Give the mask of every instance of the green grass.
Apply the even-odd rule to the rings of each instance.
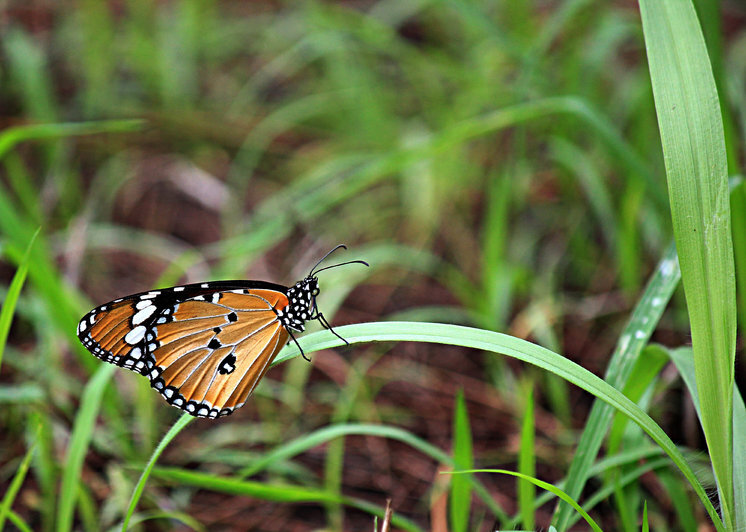
[[[741,51],[746,32],[738,26],[724,33],[718,2],[640,1],[640,6],[572,0],[555,4],[482,1],[243,3],[179,0],[165,4],[133,0],[116,8],[88,0],[69,7],[36,6],[8,17],[0,42],[0,247],[4,283],[0,288],[0,428],[6,444],[0,452],[0,523],[22,530],[156,529],[178,524],[196,530],[258,524],[266,512],[282,530],[303,522],[334,531],[369,527],[393,498],[393,526],[407,530],[513,528],[566,530],[580,521],[609,530],[716,528],[735,531],[745,528],[746,470],[740,460],[746,438],[746,409],[734,382],[737,325],[745,324],[746,205],[741,172],[746,61]],[[76,322],[92,305],[143,289],[221,278],[255,278],[288,284],[303,276],[321,254],[341,241],[351,246],[346,256],[371,262],[371,269],[342,268],[322,273],[320,305],[326,316],[352,325],[335,327],[354,347],[315,327],[299,341],[314,363],[302,361],[293,345],[285,348],[247,406],[223,422],[196,421],[165,405],[142,378],[96,361],[76,340]],[[706,441],[683,434],[684,414],[673,408],[691,395]],[[684,386],[665,368],[672,361]]]
[[[666,168],[673,225],[691,327],[696,376],[702,404],[701,420],[718,486],[719,499],[724,520],[729,529],[740,528],[736,517],[736,505],[733,490],[733,398],[736,328],[736,295],[726,149],[719,101],[706,47],[692,5],[682,7],[672,2],[641,2],[642,16]]]

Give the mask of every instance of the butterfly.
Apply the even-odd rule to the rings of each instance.
[[[303,332],[307,321],[316,320],[346,343],[331,327],[317,307],[316,298],[319,293],[317,273],[346,264],[369,264],[359,259],[316,269],[331,253],[347,246],[339,245],[327,253],[311,270],[307,276],[290,287],[262,281],[246,280],[204,282],[148,291],[120,298],[93,309],[80,320],[77,330],[78,338],[91,353],[102,360],[144,375],[169,404],[197,417],[214,418],[228,415],[243,405],[278,353],[291,337],[306,358],[293,333]]]

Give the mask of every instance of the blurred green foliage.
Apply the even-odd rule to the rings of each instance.
[[[147,288],[208,279],[257,278],[288,284],[305,274],[315,259],[338,242],[351,243],[350,257],[369,260],[371,271],[325,271],[319,305],[344,323],[400,319],[464,324],[530,339],[579,363],[635,396],[654,418],[667,420],[675,442],[699,447],[698,436],[683,431],[677,380],[622,359],[632,351],[636,360],[657,324],[661,340],[679,345],[689,341],[686,308],[679,292],[665,315],[649,301],[671,297],[679,270],[640,294],[667,259],[672,231],[661,145],[638,8],[629,2],[470,0],[248,2],[204,0],[24,3],[11,0],[0,8],[0,249],[4,257],[2,299],[16,310],[0,373],[0,485],[5,494],[0,521],[35,530],[131,528],[156,531],[173,527],[284,530],[301,523],[341,530],[369,527],[391,496],[398,526],[413,531],[449,522],[455,531],[526,522],[534,489],[523,480],[520,504],[514,480],[498,475],[442,480],[437,467],[481,465],[517,469],[522,440],[533,448],[521,457],[523,472],[561,486],[591,403],[559,378],[500,358],[448,346],[375,344],[315,355],[313,366],[297,358],[270,372],[247,407],[222,422],[193,422],[164,450],[145,489],[137,484],[157,443],[177,415],[136,375],[103,367],[76,341],[76,321],[94,304]],[[579,502],[606,529],[633,529],[644,510],[652,527],[691,529],[708,518],[658,451],[640,447],[643,433],[616,420],[609,454],[583,466],[580,479],[596,478]],[[731,198],[737,280],[744,278],[743,185],[738,179],[746,104],[746,13],[739,4],[696,2],[722,104],[729,171],[736,189]],[[536,492],[535,525],[549,527],[556,501]],[[17,304],[13,276],[27,268],[28,278]],[[646,387],[627,390],[629,374],[645,376]],[[624,334],[644,330],[637,345],[621,344]],[[746,318],[746,298],[739,292],[739,321]],[[606,428],[612,410],[590,419]],[[524,381],[534,384],[534,401],[527,402]],[[24,251],[42,226],[26,261]],[[639,478],[652,470],[653,486]]]

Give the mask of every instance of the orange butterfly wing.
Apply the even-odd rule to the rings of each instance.
[[[229,414],[243,405],[267,370],[275,356],[288,340],[289,334],[278,318],[274,309],[281,309],[288,305],[287,297],[280,292],[264,290],[248,290],[239,292],[217,292],[200,299],[190,299],[176,305],[168,322],[155,325],[153,342],[156,346],[151,352],[155,360],[155,366],[149,375],[153,386],[172,404],[194,415],[212,418]]]
[[[290,335],[276,313],[288,307],[289,301],[282,286],[259,282],[224,281],[179,287],[138,294],[117,300],[92,310],[79,322],[78,335],[84,346],[101,359],[145,375],[169,403],[195,416],[212,418],[227,415],[243,405]],[[243,285],[250,288],[232,288]]]

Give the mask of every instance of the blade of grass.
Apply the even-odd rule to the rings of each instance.
[[[71,123],[58,123],[27,125],[8,128],[0,134],[0,158],[17,144],[24,141],[64,138],[81,135],[87,135],[107,133],[139,131],[145,125],[145,121],[137,119],[128,119],[126,120],[111,120]]]
[[[37,384],[22,384],[20,385],[0,386],[0,404],[5,403],[14,403],[21,404],[40,403],[46,399],[47,397],[42,387]]]
[[[8,513],[9,520],[22,532],[33,532],[31,528],[28,525],[19,515],[12,511]]]
[[[534,385],[532,379],[527,379],[522,382],[523,416],[521,431],[521,441],[518,459],[518,465],[519,473],[531,478],[535,477],[535,459],[534,434],[535,428],[533,395]],[[527,530],[533,530],[535,526],[533,503],[536,494],[535,485],[529,481],[518,481],[518,502],[521,515],[523,528]]]
[[[124,532],[128,529],[130,521],[135,511],[137,505],[143,492],[148,479],[154,467],[157,460],[170,442],[195,418],[189,414],[184,413],[174,424],[164,436],[159,443],[153,452],[148,462],[143,470],[132,494],[129,505],[125,514],[121,530]]]
[[[553,485],[533,477],[516,472],[500,469],[476,469],[467,471],[454,471],[453,474],[480,473],[495,473],[511,475],[527,481],[543,489],[550,491],[574,508],[585,520],[594,531],[599,532],[602,530],[598,525],[584,510],[575,500],[570,497],[563,491]]]
[[[664,467],[670,468],[671,463],[667,456],[661,456],[665,453],[660,447],[647,445],[646,448],[636,449],[601,459],[593,465],[589,479],[597,476],[602,477],[620,467],[626,467],[628,472],[619,479],[618,483],[623,487],[632,482],[638,480],[644,473]],[[612,486],[604,485],[584,502],[584,508],[589,512],[599,501],[608,502],[613,490]],[[556,496],[550,492],[544,492],[532,501],[534,512]],[[502,523],[505,529],[512,529],[518,527],[521,520],[520,511],[508,521]],[[562,479],[554,483],[555,486],[566,491],[566,480]],[[569,521],[571,527],[579,516],[573,513]],[[641,466],[631,470],[626,466],[633,466],[643,461]],[[697,523],[692,517],[692,523]],[[679,483],[682,488],[686,487]]]
[[[644,36],[665,162],[673,225],[690,322],[696,374],[701,400],[701,421],[717,483],[722,515],[728,529],[734,529],[732,407],[736,333],[735,277],[730,215],[727,157],[719,101],[706,47],[696,13],[690,1],[672,0],[640,0]]]
[[[0,530],[4,530],[3,526],[6,518],[11,511],[11,508],[16,496],[22,485],[28,471],[30,463],[37,446],[32,444],[29,448],[19,466],[0,504]]]
[[[347,435],[366,435],[387,438],[402,442],[421,452],[436,461],[453,469],[454,463],[451,457],[440,449],[404,430],[383,425],[365,424],[352,424],[348,423],[323,428],[281,445],[238,472],[237,477],[244,478],[256,474],[268,468],[277,462],[286,460],[309,449]],[[493,499],[483,485],[474,478],[474,489],[497,518],[503,522],[508,516]]]
[[[737,387],[734,387],[733,412],[733,476],[734,498],[737,503],[735,509],[735,521],[737,530],[743,530],[746,526],[746,493],[746,460],[743,459],[746,457],[746,406],[742,396]]]
[[[586,511],[590,511],[598,505],[607,503],[614,493],[617,488],[624,488],[634,483],[638,483],[643,476],[649,472],[669,469],[671,464],[667,457],[660,457],[641,464],[622,475],[612,484],[607,484],[592,494],[584,501],[583,506]],[[573,513],[568,526],[571,527],[581,518],[575,513]]]
[[[330,421],[332,425],[342,424],[348,422],[355,409],[364,409],[375,419],[375,407],[371,403],[370,391],[366,389],[366,381],[364,377],[368,372],[372,363],[371,359],[357,359],[348,366],[344,387],[340,391],[339,399],[335,403],[335,410]],[[345,447],[345,438],[341,437],[327,443],[324,470],[324,481],[323,486],[327,491],[338,494],[342,494]],[[326,504],[327,525],[334,529],[343,529],[343,509],[341,505],[335,504]],[[295,391],[305,389],[311,364],[304,364],[300,366],[303,381],[299,382],[289,374],[293,369],[292,365],[286,371],[285,384]],[[290,405],[306,398],[299,393],[300,397],[291,399]],[[298,403],[293,412],[302,413],[302,407]]]
[[[494,332],[459,326],[444,324],[397,322],[375,322],[337,327],[337,332],[351,343],[377,341],[411,341],[437,343],[462,346],[509,356],[549,371],[582,388],[628,416],[646,432],[666,452],[686,478],[697,494],[717,529],[724,530],[723,525],[707,494],[683,455],[663,430],[643,411],[619,391],[592,373],[562,356],[542,347],[520,339]],[[306,353],[342,345],[341,341],[326,330],[304,336],[299,342]],[[296,346],[286,346],[276,359],[278,363],[300,354]],[[662,302],[658,301],[655,306],[660,306]]]
[[[17,85],[27,114],[31,119],[41,121],[55,121],[59,115],[59,110],[52,89],[55,85],[50,78],[49,65],[41,44],[34,36],[15,25],[4,28],[2,43],[4,49],[6,78],[5,83],[10,79]]]
[[[77,30],[81,43],[79,50],[79,59],[83,81],[81,89],[82,103],[86,116],[94,116],[106,113],[117,104],[115,100],[119,98],[117,88],[117,57],[114,48],[117,43],[114,31],[114,12],[105,4],[89,0],[85,0],[78,5]]]
[[[29,261],[31,256],[31,250],[41,228],[38,228],[31,238],[22,259],[9,287],[4,301],[0,310],[0,366],[1,368],[4,350],[9,332],[15,308],[28,272]]]
[[[681,483],[677,474],[669,469],[662,469],[657,472],[656,478],[661,484],[671,500],[678,518],[679,525],[684,532],[698,532],[697,522],[690,498],[685,488]]]
[[[207,531],[207,528],[194,518],[186,513],[177,511],[161,511],[157,512],[152,512],[136,515],[134,519],[130,522],[133,526],[151,520],[163,519],[169,521],[169,525],[173,526],[173,521],[180,522],[191,529],[200,532]]]
[[[62,473],[62,480],[59,495],[56,526],[58,531],[66,532],[72,529],[73,514],[77,497],[83,461],[88,450],[104,390],[114,372],[117,368],[113,365],[101,365],[86,385],[82,395],[79,409],[74,424]]]
[[[746,407],[742,396],[738,388],[734,386],[733,417],[733,424],[734,452],[733,456],[734,472],[734,495],[736,501],[746,501],[746,463],[743,459],[746,454]],[[665,353],[675,365],[692,397],[696,413],[701,420],[701,411],[700,394],[696,377],[695,364],[691,348],[685,347],[671,350],[663,346],[654,346]],[[735,508],[735,518],[738,525],[746,523],[746,506],[738,503]]]
[[[376,505],[357,499],[333,494],[323,490],[286,484],[274,484],[221,477],[206,473],[189,471],[175,468],[154,468],[153,477],[183,485],[193,486],[218,492],[239,495],[273,501],[293,503],[302,502],[315,502],[320,503],[333,501],[383,517],[385,513],[384,509]],[[408,531],[417,532],[422,531],[416,524],[401,516],[394,514],[391,520],[392,524]]]
[[[638,404],[643,395],[650,386],[654,383],[655,379],[668,361],[668,357],[656,349],[653,349],[648,346],[642,352],[624,388],[624,394],[634,402]],[[607,447],[608,454],[615,454],[620,449],[626,426],[629,420],[624,416],[616,416],[608,436]]]
[[[38,450],[35,454],[33,469],[36,481],[40,487],[39,508],[41,526],[37,529],[45,532],[54,530],[55,504],[58,466],[54,451],[54,439],[52,433],[53,422],[47,407],[36,408],[30,413],[27,425],[28,434],[27,439],[33,437]],[[37,427],[37,431],[28,430],[32,426]]]
[[[467,409],[462,390],[459,390],[456,396],[454,412],[453,439],[453,457],[454,467],[460,470],[473,468],[473,457],[472,438]],[[460,475],[451,479],[450,494],[450,510],[449,514],[451,531],[459,532],[466,532],[469,528],[469,521],[471,502],[471,479],[467,476]]]
[[[738,323],[741,329],[746,328],[746,182],[742,181],[735,186],[731,192],[731,209],[736,279]]]
[[[604,377],[605,381],[616,389],[624,389],[627,383],[642,349],[647,343],[676,287],[680,281],[680,276],[675,247],[671,245],[658,264],[618,341]],[[595,460],[614,415],[614,410],[607,403],[596,400],[586,422],[567,475],[567,492],[574,499],[578,499],[586,483],[591,465]],[[557,508],[554,523],[559,530],[565,530],[572,510],[568,505],[560,503]]]

